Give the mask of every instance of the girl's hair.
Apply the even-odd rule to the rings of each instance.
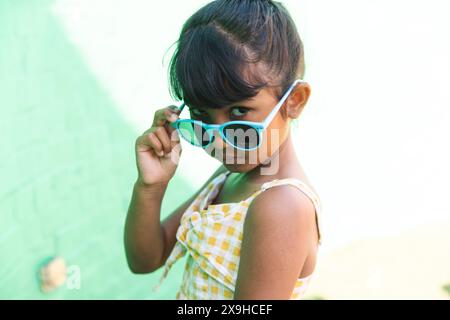
[[[267,0],[216,0],[199,9],[183,25],[179,38],[176,42],[177,46],[169,65],[169,85],[171,97],[182,100],[189,106],[204,108],[220,108],[255,96],[264,87],[271,87],[278,100],[297,77],[303,79],[305,69],[303,45],[293,20],[286,8],[279,2]]]

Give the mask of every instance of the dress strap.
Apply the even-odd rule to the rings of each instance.
[[[322,244],[322,221],[321,223],[322,207],[320,197],[305,183],[299,179],[295,178],[286,178],[284,179],[276,179],[262,184],[260,189],[255,192],[249,198],[245,199],[248,204],[261,193],[268,189],[272,187],[283,185],[292,185],[296,187],[306,195],[312,202],[315,208],[316,214],[316,221],[318,229],[319,244]]]

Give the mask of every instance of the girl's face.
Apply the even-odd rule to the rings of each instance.
[[[289,126],[292,115],[299,114],[291,110],[300,107],[297,98],[299,89],[299,85],[292,92],[272,121],[266,129],[262,133],[262,141],[261,145],[258,149],[247,151],[236,149],[221,138],[218,132],[215,132],[214,139],[210,146],[204,149],[209,155],[222,162],[226,168],[233,172],[247,172],[253,169],[274,155],[289,135]],[[269,88],[264,88],[253,98],[218,109],[189,107],[191,118],[200,121],[211,124],[221,124],[225,122],[239,120],[244,121],[263,122],[279,101]]]

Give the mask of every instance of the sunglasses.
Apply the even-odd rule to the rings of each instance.
[[[198,147],[207,148],[214,141],[214,132],[218,131],[222,139],[236,149],[248,151],[259,148],[262,142],[263,131],[268,127],[275,116],[291,92],[298,83],[304,83],[305,81],[298,79],[292,84],[270,113],[263,122],[241,121],[231,121],[220,124],[207,124],[199,120],[187,119],[179,119],[171,124],[177,131],[180,136],[191,144]],[[185,106],[185,102],[179,107],[180,113]]]

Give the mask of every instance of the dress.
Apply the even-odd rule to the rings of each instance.
[[[173,264],[187,253],[189,254],[184,271],[181,287],[176,294],[176,299],[233,299],[234,290],[237,276],[245,215],[252,200],[260,193],[274,186],[290,184],[298,188],[310,198],[314,205],[316,212],[316,220],[319,232],[319,245],[322,241],[321,230],[321,204],[320,199],[310,187],[300,180],[294,178],[278,179],[262,184],[260,189],[255,192],[249,197],[237,203],[210,204],[218,194],[230,171],[226,171],[214,178],[200,193],[188,208],[183,215],[176,235],[177,241],[164,266],[164,271],[156,288],[163,282]],[[306,290],[313,274],[303,278],[298,278],[290,299],[300,299]]]

